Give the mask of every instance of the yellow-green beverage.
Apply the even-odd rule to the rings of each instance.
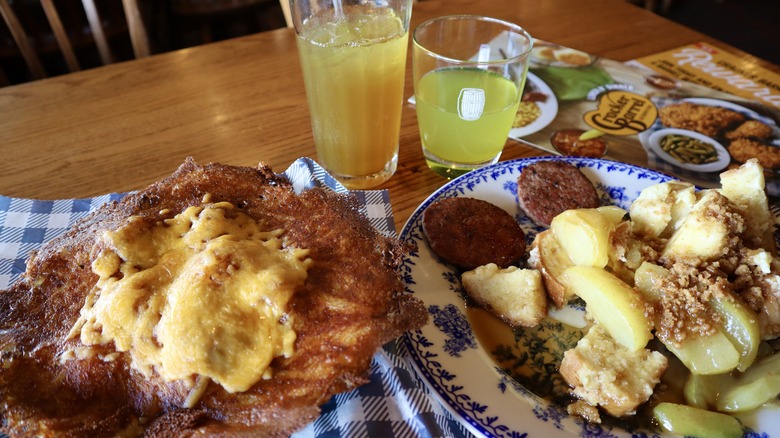
[[[408,32],[403,23],[391,8],[381,8],[364,5],[351,5],[338,12],[331,10],[308,18],[298,33],[298,46],[318,159],[321,165],[349,188],[364,188],[379,184],[390,177],[396,170]]]
[[[423,149],[428,165],[436,172],[449,177],[457,176],[468,171],[470,163],[475,167],[496,161],[505,144],[518,108],[523,84],[519,88],[515,82],[497,73],[477,68],[463,68],[456,67],[432,70],[420,78],[416,87],[416,103],[419,127]]]

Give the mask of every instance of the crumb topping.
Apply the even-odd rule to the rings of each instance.
[[[660,255],[669,240],[665,238],[643,238],[633,228],[619,227],[612,237],[611,246],[624,266],[610,266],[617,275],[627,268],[631,272],[642,259],[668,268],[670,275],[659,280],[658,286],[662,297],[647,314],[654,318],[658,337],[662,340],[679,346],[690,336],[696,337],[713,335],[722,322],[720,316],[708,303],[714,298],[736,299],[743,302],[761,317],[762,333],[780,335],[780,317],[777,312],[767,312],[768,308],[777,307],[780,311],[780,278],[775,273],[779,270],[772,265],[773,256],[765,250],[750,248],[742,237],[745,230],[745,220],[729,200],[717,195],[714,202],[709,203],[703,211],[704,215],[724,225],[727,232],[719,255],[715,259],[680,255]]]
[[[674,262],[669,268],[671,275],[660,280],[660,287],[663,293],[656,312],[660,322],[656,326],[658,338],[666,342],[671,342],[677,345],[682,344],[690,334],[697,336],[707,336],[715,333],[720,322],[720,316],[707,304],[715,294],[730,294],[730,286],[725,273],[720,270],[719,262],[705,263],[695,260],[687,259]]]
[[[656,328],[658,337],[665,342],[671,342],[679,346],[690,336],[706,336],[714,334],[722,322],[719,314],[708,303],[714,298],[724,298],[741,301],[762,318],[762,332],[780,334],[780,317],[771,317],[780,314],[780,279],[763,259],[772,256],[762,250],[757,250],[745,247],[738,240],[721,259],[709,262],[691,258],[685,258],[672,261],[666,260],[665,267],[669,270],[670,276],[658,280],[662,298],[653,308],[657,318]],[[776,307],[779,312],[768,312],[767,309]]]

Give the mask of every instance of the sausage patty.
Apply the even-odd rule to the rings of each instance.
[[[518,179],[518,203],[532,221],[540,226],[549,227],[553,218],[565,210],[581,208],[595,208],[599,206],[599,197],[591,181],[574,165],[561,161],[540,161],[525,167]]]
[[[423,216],[423,229],[432,250],[445,261],[465,270],[470,270],[489,263],[494,263],[500,267],[505,268],[518,262],[525,252],[525,235],[517,222],[509,213],[495,205],[486,201],[470,198],[446,198],[436,202],[427,208]]]

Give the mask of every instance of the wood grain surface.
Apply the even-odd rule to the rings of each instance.
[[[174,171],[188,155],[199,161],[253,166],[262,161],[280,172],[301,155],[316,158],[293,29],[281,29],[0,89],[0,195],[46,199],[82,197],[138,189]],[[712,42],[778,73],[780,69],[703,35],[621,0],[442,0],[416,2],[413,9],[412,28],[424,20],[442,15],[466,13],[488,15],[513,21],[525,27],[534,37],[583,50],[600,56],[623,61],[701,41]],[[446,181],[429,170],[423,159],[414,108],[406,104],[403,109],[398,172],[381,187],[389,190],[398,231],[416,207]],[[502,159],[538,155],[543,152],[508,140]],[[407,63],[406,96],[412,96],[411,57]]]

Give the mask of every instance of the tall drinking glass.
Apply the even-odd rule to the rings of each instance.
[[[413,71],[416,108],[423,151],[428,166],[437,173],[449,178],[455,177],[474,169],[497,162],[505,144],[519,105],[525,83],[533,40],[529,34],[518,25],[497,19],[479,16],[445,16],[426,21],[415,29],[413,39]]]
[[[376,186],[390,178],[396,171],[409,25],[413,0],[385,0],[380,2],[359,0],[290,0],[317,155],[320,164],[348,188],[361,189]]]

